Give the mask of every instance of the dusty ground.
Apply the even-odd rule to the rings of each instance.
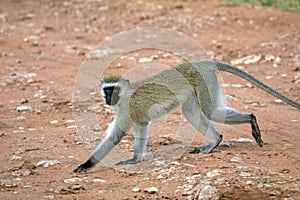
[[[228,146],[222,146],[209,155],[198,155],[186,153],[175,161],[164,166],[159,166],[149,173],[132,173],[120,172],[109,166],[98,165],[86,174],[73,174],[72,169],[89,157],[89,153],[75,132],[72,111],[72,91],[77,72],[87,53],[107,37],[122,31],[137,27],[162,27],[183,32],[205,47],[212,59],[228,62],[251,55],[259,59],[250,64],[238,63],[240,67],[292,99],[300,102],[300,26],[299,22],[300,14],[259,7],[223,7],[219,2],[199,1],[179,2],[165,1],[41,1],[3,0],[0,4],[0,92],[0,150],[0,199],[190,199],[197,194],[197,185],[209,185],[219,191],[220,199],[300,199],[300,155],[300,112],[284,103],[276,102],[274,98],[262,91],[231,75],[222,73],[228,104],[245,112],[255,113],[258,119],[265,144],[261,149],[254,142],[230,142],[234,138],[252,138],[249,125],[225,126],[222,131]],[[112,64],[107,73],[124,73],[133,67],[140,65],[139,58],[155,56],[157,62],[168,64],[177,64],[172,57],[163,52],[143,51],[130,54]],[[159,133],[159,140],[149,140],[148,152],[169,144],[164,141],[164,135],[172,132],[179,124],[180,111],[166,118],[168,126]],[[100,106],[97,111],[101,133],[107,127],[107,123],[111,118],[111,113],[106,111],[97,93],[96,100]],[[57,160],[61,163],[48,167],[36,166],[40,160]],[[156,187],[158,192],[151,194],[143,191],[149,187]],[[132,190],[136,187],[141,188],[140,193]],[[126,140],[130,143],[133,137],[128,136]]]

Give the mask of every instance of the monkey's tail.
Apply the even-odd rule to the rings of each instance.
[[[270,94],[282,100],[290,105],[299,109],[300,109],[300,104],[292,100],[276,91],[268,86],[262,82],[258,80],[249,74],[229,64],[224,63],[215,61],[216,62],[214,62],[217,67],[219,71],[223,71],[231,73],[236,75],[246,80],[260,88],[264,90]]]

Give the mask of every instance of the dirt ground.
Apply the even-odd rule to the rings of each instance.
[[[300,13],[284,12],[270,8],[242,6],[238,7],[225,7],[221,1],[122,1],[101,0],[97,1],[41,1],[1,0],[0,5],[0,145],[0,199],[192,199],[206,191],[202,186],[206,185],[213,189],[212,198],[229,199],[300,199],[300,112],[241,79],[228,74],[221,74],[228,104],[233,107],[242,111],[255,114],[260,125],[264,145],[261,149],[252,140],[250,125],[223,126],[222,131],[225,144],[216,149],[213,153],[206,155],[184,153],[172,162],[158,166],[149,172],[139,173],[130,173],[117,170],[113,167],[100,164],[87,173],[79,174],[72,173],[73,169],[88,158],[89,152],[77,134],[72,109],[72,92],[77,73],[88,52],[106,38],[123,31],[138,27],[161,27],[185,33],[205,48],[212,59],[233,63],[295,101],[300,102]],[[173,65],[181,61],[172,55],[153,50],[144,50],[131,53],[115,61],[111,65],[106,73],[111,74],[125,73],[129,70],[142,64],[140,58],[155,58],[155,62]],[[156,140],[150,138],[147,148],[148,152],[170,144],[165,140],[172,140],[166,136],[179,126],[181,114],[178,111],[166,118],[166,126],[161,129]],[[96,112],[100,125],[99,132],[103,133],[112,117],[111,111],[105,106],[97,93],[95,97],[98,106]],[[131,152],[132,137],[128,136],[121,144]],[[55,160],[60,162],[46,167],[37,164],[44,160]],[[144,190],[154,186],[158,191]],[[204,138],[198,138],[198,143],[206,142]],[[235,142],[231,140],[246,138],[241,142]]]

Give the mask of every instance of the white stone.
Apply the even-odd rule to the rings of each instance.
[[[214,170],[206,173],[206,176],[209,177],[214,177],[218,175],[220,175],[220,170],[218,169],[214,169]]]
[[[151,194],[154,194],[158,192],[158,189],[155,187],[151,187],[144,189],[144,192]]]
[[[93,183],[105,183],[106,181],[102,179],[98,178],[97,178],[93,180]]]
[[[151,58],[147,58],[141,57],[143,58],[139,58],[138,61],[139,63],[143,63],[150,62],[153,60]]]
[[[57,160],[41,160],[43,161],[39,161],[37,164],[37,166],[42,166],[46,168],[53,165],[60,164],[61,162]]]
[[[52,120],[51,119],[50,124],[58,124],[59,121],[57,120]]]
[[[141,189],[137,187],[136,187],[131,190],[134,192],[141,192]]]
[[[65,178],[64,183],[69,184],[75,183],[78,179],[74,178],[68,178],[70,179],[66,179]]]
[[[233,162],[242,162],[243,159],[240,157],[232,157],[230,161]]]
[[[208,185],[201,184],[198,186],[198,190],[194,199],[203,200],[219,200],[220,198],[220,194],[218,189],[212,186]]]
[[[22,106],[17,106],[16,110],[20,112],[22,111],[26,111],[30,109],[30,107],[29,106],[21,105]]]
[[[13,155],[10,157],[10,160],[21,160],[23,158],[21,156]]]
[[[245,138],[235,138],[230,140],[233,142],[246,142],[253,143],[255,142],[251,139]]]

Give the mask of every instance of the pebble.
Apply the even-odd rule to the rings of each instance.
[[[68,188],[71,190],[84,190],[85,189],[84,186],[77,184],[75,185],[73,185]]]
[[[51,119],[50,124],[58,124],[59,121],[57,120],[52,120]]]
[[[215,187],[208,185],[200,184],[196,187],[198,187],[198,192],[197,190],[196,195],[194,199],[203,200],[218,200],[220,199],[220,195],[219,190]]]
[[[64,183],[69,184],[70,184],[74,183],[80,179],[76,178],[68,178],[70,179],[66,179],[65,178]]]
[[[72,126],[68,126],[67,129],[71,129],[76,128],[78,127],[75,125],[70,125]]]
[[[102,179],[98,178],[95,179],[91,182],[96,183],[105,183],[106,181]]]
[[[41,160],[43,161],[39,161],[37,164],[37,166],[42,166],[46,168],[53,165],[60,164],[61,162],[57,160]]]
[[[246,144],[246,142],[250,143],[254,143],[255,142],[251,139],[247,138],[235,138],[230,140],[233,142],[245,142]]]
[[[246,185],[252,185],[253,183],[253,181],[249,180],[246,182]]]
[[[274,100],[275,103],[282,103],[283,101],[279,99]]]
[[[233,162],[242,162],[243,159],[240,157],[232,157],[230,161]]]
[[[235,65],[244,64],[249,64],[256,63],[260,61],[262,57],[261,55],[248,55],[250,56],[246,56],[241,58],[235,59],[231,61],[231,64]]]
[[[253,175],[251,173],[245,172],[241,172],[239,175],[243,177],[251,177]]]
[[[10,188],[17,187],[17,184],[10,180],[0,180],[0,188]]]
[[[151,187],[144,189],[144,192],[151,194],[154,194],[158,192],[158,189],[155,187]]]
[[[75,122],[75,120],[69,119],[65,122],[67,123],[71,123]]]
[[[23,121],[27,118],[23,116],[22,116],[18,116],[17,119],[17,121]]]
[[[150,62],[153,60],[150,58],[142,58],[144,57],[138,59],[139,64],[140,63],[143,63]]]
[[[141,189],[137,187],[136,187],[131,190],[134,192],[141,192]]]
[[[0,137],[7,135],[5,133],[5,132],[0,131]]]
[[[209,177],[214,177],[218,175],[220,175],[220,170],[218,169],[214,169],[214,170],[206,173],[206,176]]]
[[[87,56],[88,59],[99,59],[107,56],[111,54],[123,53],[121,52],[124,52],[120,49],[116,48],[112,48],[110,49],[106,49],[102,50],[98,49],[95,50],[90,52]]]
[[[10,160],[21,160],[23,158],[21,156],[13,155],[10,157]]]
[[[29,106],[21,105],[19,107],[18,105],[16,109],[18,112],[25,111],[26,111],[30,109],[30,107]]]
[[[26,162],[25,160],[23,164],[22,164],[20,168],[23,169],[31,170],[36,168],[36,166],[30,161],[26,160]]]

